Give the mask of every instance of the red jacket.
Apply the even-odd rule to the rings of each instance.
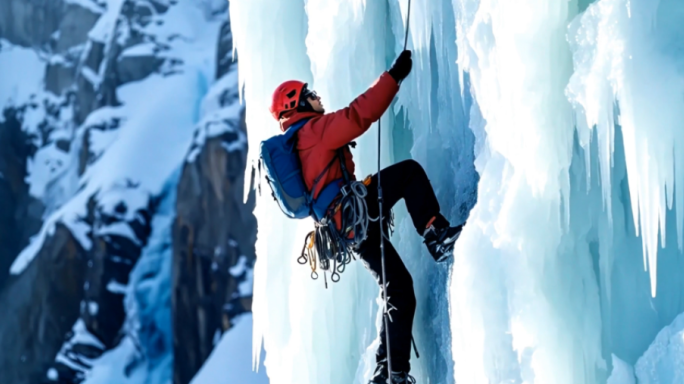
[[[306,118],[312,118],[298,131],[298,149],[302,167],[304,179],[310,191],[315,180],[336,155],[336,150],[344,146],[360,136],[369,129],[372,124],[378,120],[390,105],[399,88],[397,82],[385,71],[368,90],[356,98],[348,107],[332,113],[322,114],[309,112],[301,113],[296,113],[281,123],[281,129],[285,131],[299,120]],[[314,199],[326,185],[335,180],[343,177],[341,167],[337,164],[333,164],[318,184],[314,193]],[[346,167],[353,179],[355,166],[350,151],[345,148]]]

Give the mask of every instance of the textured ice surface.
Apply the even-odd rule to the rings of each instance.
[[[408,47],[414,50],[414,66],[384,124],[382,165],[412,156],[426,167],[449,219],[469,221],[457,245],[455,262],[444,270],[430,264],[401,207],[397,211],[397,231],[393,239],[413,275],[419,305],[413,332],[426,359],[411,361],[418,382],[515,383],[602,383],[621,380],[652,342],[656,334],[684,310],[682,278],[681,225],[684,208],[684,173],[675,166],[682,163],[684,56],[681,51],[684,4],[676,0],[520,1],[457,0],[447,1],[413,0]],[[322,95],[328,110],[343,107],[393,61],[402,46],[407,1],[316,1],[234,0],[232,10],[241,81],[248,106],[251,158],[255,159],[259,141],[279,132],[267,111],[272,90],[283,80],[294,78],[307,82]],[[255,274],[255,358],[263,339],[269,376],[277,383],[363,383],[373,365],[377,289],[358,266],[352,266],[327,292],[294,262],[310,222],[285,220],[265,192],[255,210],[260,223]],[[375,170],[375,127],[361,140],[355,154],[360,176]],[[477,181],[477,205],[470,209]]]
[[[677,240],[681,249],[684,237],[684,189],[679,187],[684,183],[684,173],[674,165],[684,163],[684,111],[681,107],[684,100],[684,57],[682,53],[684,26],[681,22],[684,12],[684,4],[675,0],[652,1],[644,0],[601,0],[592,5],[569,26],[569,34],[575,71],[568,87],[569,98],[576,106],[578,132],[582,146],[588,147],[594,126],[598,140],[600,172],[606,203],[610,204],[610,179],[616,122],[620,125],[623,136],[634,225],[643,240],[644,266],[649,272],[654,297],[657,285],[658,247]],[[666,237],[666,210],[676,206],[678,234],[676,238]],[[619,109],[619,117],[615,118],[615,108]]]
[[[672,323],[659,332],[655,339],[644,354],[638,361],[635,366],[636,375],[640,384],[654,384],[677,383],[684,382],[684,313],[675,319]]]
[[[255,320],[255,357],[258,358],[262,341],[267,353],[265,363],[273,383],[365,383],[375,367],[376,327],[378,319],[378,287],[360,262],[352,263],[343,274],[340,282],[324,288],[323,275],[317,282],[310,279],[310,271],[295,262],[305,234],[313,228],[310,220],[294,221],[284,218],[266,191],[257,204],[256,212],[259,222],[253,311]],[[246,103],[251,154],[253,160],[260,141],[279,132],[277,124],[267,112],[272,90],[282,81],[294,78],[307,82],[322,96],[326,108],[334,110],[345,106],[368,87],[392,62],[402,46],[406,2],[321,1],[251,1],[231,2],[231,13]],[[398,101],[383,120],[382,166],[414,155],[428,170],[444,203],[445,213],[456,222],[465,220],[468,202],[472,205],[475,174],[472,162],[472,135],[467,128],[465,103],[461,98],[458,71],[454,64],[456,53],[453,11],[444,13],[451,5],[440,1],[437,6],[415,1],[414,10],[418,22],[412,32],[414,51],[414,74],[403,84]],[[397,229],[395,243],[414,276],[419,304],[415,334],[422,358],[413,362],[415,376],[422,382],[452,382],[446,290],[448,267],[435,265],[420,244],[401,203],[397,208]],[[377,124],[359,141],[354,153],[358,178],[377,171]],[[452,21],[443,25],[433,40],[430,35],[431,18],[442,20]],[[418,91],[422,98],[411,98]]]

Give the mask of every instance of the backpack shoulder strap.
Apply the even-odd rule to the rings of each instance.
[[[349,183],[351,179],[349,175],[349,173],[347,169],[346,164],[344,152],[344,148],[349,146],[352,144],[350,143],[343,147],[338,149],[337,152],[337,156],[340,160],[340,166],[342,171],[345,184],[349,184]],[[355,143],[353,143],[354,145],[355,147]]]
[[[334,156],[324,169],[314,180],[311,191],[312,197],[317,185],[332,166],[337,158],[338,158],[338,156]]]
[[[311,118],[306,118],[301,120],[300,120],[295,123],[286,130],[284,134],[290,137],[296,137],[296,132],[304,126],[310,119]]]
[[[335,162],[335,161],[339,159],[340,165],[345,183],[347,185],[350,181],[349,173],[347,169],[345,159],[344,152],[344,148],[351,145],[355,146],[356,142],[352,142],[336,150],[336,154],[327,165],[319,175],[315,178],[312,186],[311,193],[313,195],[317,185],[323,177],[329,170]]]

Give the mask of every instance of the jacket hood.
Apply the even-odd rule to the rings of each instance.
[[[303,119],[323,116],[323,113],[315,112],[295,112],[291,115],[286,117],[280,120],[280,128],[283,133],[291,126]]]

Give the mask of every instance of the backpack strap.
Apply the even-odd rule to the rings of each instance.
[[[319,176],[315,178],[311,189],[311,195],[313,200],[313,195],[316,189],[317,184],[320,182],[323,177],[332,166],[337,158],[338,158],[338,156],[334,156],[324,169],[319,175]]]
[[[344,152],[344,148],[348,146],[355,147],[356,143],[351,141],[350,143],[340,148],[336,152],[336,156],[334,156],[321,173],[314,180],[311,190],[312,198],[317,185],[332,166],[334,164],[335,160],[339,159],[345,183],[346,184],[350,182],[349,173],[346,166]]]
[[[337,157],[339,158],[340,162],[340,166],[342,171],[345,184],[345,185],[350,183],[351,177],[350,179],[349,173],[347,169],[346,164],[344,152],[344,148],[350,145],[351,144],[347,144],[347,145],[337,150]]]

